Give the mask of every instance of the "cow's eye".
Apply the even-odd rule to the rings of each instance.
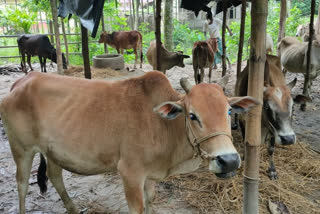
[[[231,115],[232,111],[232,109],[229,109],[228,114],[229,115]]]
[[[197,120],[197,118],[195,114],[191,113],[189,115],[191,120]]]

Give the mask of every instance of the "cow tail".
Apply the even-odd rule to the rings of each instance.
[[[140,35],[140,55],[141,65],[143,62],[143,41],[141,33]]]
[[[41,194],[44,194],[47,190],[47,183],[48,177],[46,176],[46,172],[47,168],[46,161],[43,155],[41,153],[40,156],[40,164],[38,169],[37,180],[38,185],[40,189]]]

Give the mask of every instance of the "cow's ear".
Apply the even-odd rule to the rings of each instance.
[[[305,104],[307,102],[312,102],[311,98],[307,96],[303,95],[295,95],[297,96],[293,96],[293,100],[295,104]]]
[[[157,113],[162,117],[166,119],[171,120],[176,118],[183,112],[183,108],[182,105],[176,102],[165,102],[153,108],[153,111]]]
[[[182,55],[183,58],[190,58],[190,56],[188,55]]]
[[[287,86],[290,90],[296,85],[297,79],[296,77],[294,80],[287,84]]]
[[[256,99],[250,96],[246,96],[244,97],[236,97],[228,98],[229,105],[232,107],[236,114],[237,113],[241,113],[249,111],[252,108],[258,105],[261,105],[261,103]]]

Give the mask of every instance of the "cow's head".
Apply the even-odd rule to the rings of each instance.
[[[106,43],[107,42],[106,39],[108,35],[109,34],[105,31],[101,33],[100,37],[98,42],[101,43]]]
[[[296,79],[286,85],[282,86],[275,86],[265,85],[264,90],[264,95],[263,112],[262,117],[264,122],[275,139],[275,143],[282,145],[287,145],[294,144],[296,140],[296,136],[291,124],[292,118],[292,112],[293,104],[297,103],[301,104],[310,101],[310,99],[302,95],[298,95],[292,98],[291,94],[291,90],[296,83]]]
[[[51,60],[56,63],[57,63],[57,58],[56,49],[53,49],[51,55]],[[62,53],[62,57],[63,69],[67,69],[67,64],[66,59],[64,53]]]
[[[297,28],[296,37],[302,37],[306,32],[307,34],[308,28],[308,26],[306,25],[299,25]]]
[[[64,53],[62,53],[63,69],[67,69],[67,63]]]
[[[202,83],[192,87],[190,83],[186,79],[182,79],[180,82],[187,94],[180,100],[176,102],[165,102],[155,107],[154,111],[164,118],[170,120],[176,119],[178,117],[185,117],[185,132],[188,139],[186,143],[193,146],[195,152],[203,158],[209,160],[209,169],[219,177],[225,178],[231,176],[240,166],[240,157],[233,144],[231,134],[231,110],[234,109],[238,113],[247,111],[260,103],[255,99],[249,96],[243,97],[239,97],[227,98],[224,94],[222,88],[217,84],[210,84]]]
[[[190,56],[186,55],[184,55],[182,51],[176,51],[178,52],[174,52],[174,57],[176,60],[176,66],[183,67],[185,67],[185,65],[183,61],[185,58],[190,58]]]

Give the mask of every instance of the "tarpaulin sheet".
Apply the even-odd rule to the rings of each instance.
[[[97,31],[100,21],[103,10],[104,0],[59,0],[58,16],[64,18],[70,14],[72,14],[77,15],[80,19],[82,25],[90,31],[91,31],[91,36],[94,38],[96,35]]]

